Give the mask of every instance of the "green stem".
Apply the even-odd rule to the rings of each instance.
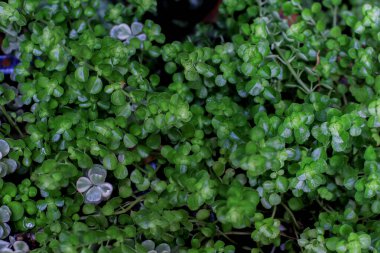
[[[295,235],[298,241],[299,237],[297,230],[294,225],[293,223],[293,228]]]
[[[218,228],[218,233],[221,235],[225,238],[232,243],[236,245],[238,245],[237,242],[228,237],[227,235],[220,230]]]
[[[0,128],[0,132],[4,133],[2,134],[7,134],[6,130],[2,128]]]
[[[48,26],[49,24],[50,23],[44,20],[39,20],[37,21],[43,24],[43,25]]]
[[[230,231],[232,232],[227,232],[224,234],[229,235],[251,235],[251,232],[244,232],[234,231]]]
[[[131,101],[131,98],[129,94],[128,95],[128,91],[127,93],[124,89],[121,89],[121,90],[126,97],[128,97]]]
[[[0,27],[0,30],[9,35],[9,36],[16,37],[17,39],[18,35],[18,34],[8,30],[9,29],[3,28],[5,27]]]
[[[89,69],[95,72],[97,72],[96,68],[94,66],[90,64],[86,61],[85,64]],[[103,78],[109,82],[111,84],[114,82],[112,81],[108,78],[104,76],[101,77]]]
[[[97,72],[96,68],[92,65],[86,62],[85,65],[91,70]]]
[[[119,211],[113,213],[113,215],[117,215],[125,213],[129,211],[136,205],[142,201],[145,197],[145,195],[143,195],[137,198],[132,202],[128,205],[128,207]]]
[[[333,13],[333,26],[334,28],[337,24],[337,18],[338,6],[334,6]]]
[[[261,243],[257,242],[257,247],[260,253],[264,253],[264,250],[263,252]]]
[[[262,5],[263,5],[261,0],[256,0],[257,4],[259,8],[259,13],[261,18],[263,16]]]
[[[287,235],[283,233],[281,233],[280,236],[295,240],[297,240],[297,238]]]
[[[307,86],[299,77],[292,66],[291,65],[284,57],[281,51],[277,45],[275,45],[275,48],[280,57],[282,58],[283,62],[287,67],[299,85],[303,88],[304,92],[308,93],[312,92],[311,91]]]
[[[297,229],[301,229],[300,228],[299,224],[298,224],[296,219],[292,211],[283,203],[281,203],[281,204],[290,215],[293,221],[293,222]]]
[[[225,233],[223,232],[219,229],[217,229],[219,235],[223,236],[225,238],[232,243],[236,245],[239,245],[239,243],[238,243],[234,240],[227,236],[229,235],[226,234],[230,234],[239,235],[239,232],[231,232]],[[246,246],[242,246],[242,250],[243,249],[247,251],[251,251],[251,248],[250,248]]]
[[[22,138],[24,137],[24,135],[20,129],[8,113],[3,105],[1,105],[0,108],[2,112],[6,118],[9,123],[13,126]]]
[[[211,168],[209,171],[211,171],[211,174],[215,176],[221,183],[223,183],[222,179],[217,175],[215,171]]]
[[[277,205],[275,205],[271,216],[273,219],[275,217],[277,209]]]
[[[206,225],[207,225],[207,222],[199,220],[193,219],[188,220],[189,222],[194,223],[198,225],[203,225],[201,226]],[[215,223],[217,222],[212,222]]]
[[[148,174],[148,171],[147,171],[140,167],[141,166],[136,165],[135,168],[137,168],[140,172],[144,174]]]
[[[329,213],[334,212],[334,210],[332,209],[330,209],[326,207],[325,206],[317,197],[316,199],[317,203],[321,206],[321,209],[322,207],[325,211]]]
[[[348,103],[348,102],[347,98],[345,94],[343,94],[343,100],[345,107]]]

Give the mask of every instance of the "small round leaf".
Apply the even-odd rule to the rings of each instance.
[[[142,246],[148,251],[156,249],[155,248],[155,243],[151,240],[144,240],[146,241],[142,242]]]
[[[100,202],[102,197],[102,191],[100,187],[96,186],[95,186],[93,187],[92,187],[86,192],[85,197],[85,202],[88,203],[92,203],[96,204]]]
[[[88,178],[84,177],[80,177],[77,181],[76,186],[77,190],[81,193],[82,193],[88,190],[92,185],[92,183]]]
[[[107,175],[107,171],[100,165],[94,165],[88,172],[88,176],[92,183],[96,185],[100,184],[104,182]]]
[[[0,207],[0,222],[3,222],[4,223],[9,221],[11,216],[11,212],[9,208],[8,207],[3,205],[3,206]]]
[[[91,76],[88,83],[85,87],[87,92],[91,94],[97,94],[102,91],[103,85],[102,80],[98,77]]]
[[[17,251],[25,252],[29,252],[29,249],[30,251],[28,244],[23,241],[16,241],[13,245],[14,250]]]
[[[0,158],[5,156],[9,153],[10,149],[9,144],[4,140],[0,140],[0,150],[1,156]]]
[[[113,190],[113,186],[111,184],[107,183],[104,183],[99,186],[102,192],[102,197],[106,199],[111,196]]]

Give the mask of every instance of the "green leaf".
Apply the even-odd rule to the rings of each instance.
[[[128,134],[128,133],[124,135],[123,141],[126,148],[132,148],[136,146],[138,142],[138,140],[134,135],[130,134]]]
[[[275,193],[272,193],[269,197],[269,203],[272,205],[279,205],[281,202],[281,196]]]
[[[103,183],[104,183],[105,180],[107,175],[107,171],[103,168],[103,166],[95,164],[88,172],[88,177],[92,183],[92,184],[99,185]]]
[[[123,165],[121,164],[117,164],[119,165],[115,167],[117,168],[113,171],[115,177],[120,180],[123,179],[124,179],[128,176],[128,172],[127,168]]]
[[[246,84],[245,89],[250,95],[255,96],[259,95],[264,89],[264,87],[260,81],[258,80],[252,79]]]
[[[87,67],[85,66],[80,66],[76,69],[75,74],[75,79],[80,82],[86,82],[88,80],[89,76],[89,71]]]
[[[310,132],[307,126],[303,125],[300,126],[300,127],[293,130],[294,132],[295,140],[296,140],[298,144],[302,144],[307,141],[310,136]]]
[[[80,177],[77,181],[76,186],[77,190],[81,193],[85,192],[92,186],[92,182],[86,177]]]
[[[147,146],[152,149],[158,149],[161,145],[161,136],[159,135],[152,135],[148,137],[146,141]]]
[[[206,209],[202,209],[198,211],[196,215],[196,218],[199,220],[203,220],[207,219],[210,215],[210,211]]]
[[[138,171],[137,169],[133,171],[130,176],[131,181],[136,184],[142,184],[144,182],[144,178],[139,170]]]
[[[364,159],[368,161],[376,161],[377,155],[375,150],[373,146],[368,146],[370,147],[367,147],[364,153]]]
[[[0,207],[0,221],[4,223],[9,222],[12,214],[11,210],[6,206],[4,205]]]
[[[209,78],[213,77],[216,73],[215,69],[211,66],[205,63],[201,62],[197,64],[196,67],[195,67],[198,73],[208,78]]]
[[[9,153],[10,149],[10,147],[8,143],[4,140],[0,139],[0,160],[3,156],[4,157]]]
[[[7,205],[11,211],[11,220],[13,221],[17,221],[21,219],[24,215],[24,208],[22,204],[19,202],[13,201],[7,204]]]
[[[202,205],[204,201],[203,200],[198,194],[194,194],[194,193],[188,196],[187,204],[190,209],[190,210],[194,211],[198,209]]]
[[[256,176],[260,175],[264,173],[266,169],[265,166],[266,160],[263,156],[259,155],[252,155],[248,157],[247,156],[247,160],[245,164],[244,162],[241,166],[243,169],[248,170],[248,175],[253,177]]]
[[[85,88],[88,93],[92,94],[96,94],[100,93],[103,87],[102,80],[98,77],[91,76],[89,79],[89,81],[86,85]]]
[[[53,61],[59,62],[63,57],[64,56],[64,52],[61,46],[58,45],[56,46],[52,49],[50,50],[49,55],[49,59]]]
[[[103,158],[103,166],[108,170],[115,170],[117,168],[117,164],[118,162],[116,156],[113,154],[111,153],[107,155]]]
[[[217,75],[215,79],[215,84],[220,87],[222,87],[226,85],[227,81],[222,75]]]
[[[88,203],[92,203],[96,204],[100,202],[102,197],[102,192],[99,186],[92,186],[85,194],[85,202]]]
[[[358,240],[359,238],[360,245],[362,249],[369,249],[371,246],[371,236],[367,234],[360,234]]]
[[[119,106],[125,105],[126,103],[126,97],[123,92],[122,90],[117,90],[113,92],[111,96],[111,100],[112,104]]]

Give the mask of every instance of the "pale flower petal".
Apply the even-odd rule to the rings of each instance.
[[[84,177],[80,177],[77,181],[76,186],[77,190],[81,193],[86,192],[92,185],[92,183],[88,178]]]
[[[132,33],[131,29],[130,28],[127,24],[121,24],[116,26],[115,26],[111,29],[110,34],[111,37],[116,38],[120,40],[124,40],[128,38]]]
[[[85,202],[87,203],[91,203],[95,204],[100,203],[102,196],[102,191],[100,187],[96,186],[94,186],[87,191],[85,195]]]
[[[145,41],[147,38],[148,37],[144,34],[140,34],[136,36],[140,41]]]
[[[113,186],[109,183],[104,183],[99,186],[101,188],[102,192],[102,198],[106,199],[110,197],[112,193],[113,189]]]
[[[133,22],[131,25],[132,34],[135,35],[136,35],[142,32],[143,28],[143,24],[142,24],[139,22]]]

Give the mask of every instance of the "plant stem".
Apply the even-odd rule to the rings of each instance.
[[[92,65],[90,64],[86,61],[85,60],[85,65],[91,70],[95,72],[97,72],[96,68]],[[109,82],[111,84],[114,82],[112,81],[108,78],[104,76],[100,76]]]
[[[3,28],[5,27],[0,27],[0,30],[9,35],[9,36],[16,37],[17,39],[18,35],[18,34],[8,30],[9,29]]]
[[[243,249],[247,251],[251,251],[252,249],[247,246],[242,246],[242,250]]]
[[[224,234],[229,235],[251,235],[251,233],[249,232],[244,232],[234,231],[230,231],[232,232],[227,232]]]
[[[338,6],[334,6],[333,13],[333,26],[334,28],[337,24],[337,18]]]
[[[232,243],[236,245],[238,245],[240,244],[230,238],[224,233],[220,230],[218,228],[217,232],[218,230],[218,234],[222,236]],[[246,246],[242,246],[241,248],[247,251],[251,251],[251,249],[250,248]]]
[[[261,0],[256,0],[257,4],[259,8],[259,13],[261,18],[263,15],[262,6],[263,4]]]
[[[316,199],[317,203],[327,212],[330,213],[334,211],[331,207],[330,209],[326,207],[325,208],[325,204],[324,206],[323,204],[317,197]]]
[[[3,104],[2,106],[1,104],[0,108],[2,112],[6,118],[9,123],[13,126],[22,138],[24,137],[24,135],[20,129],[17,125],[13,120],[6,110]]]
[[[236,245],[239,245],[239,243],[238,243],[232,239],[228,237],[228,234],[233,235],[244,235],[240,233],[244,233],[245,236],[247,232],[229,232],[225,233],[223,232],[219,229],[217,229],[219,235],[223,236],[225,238],[232,243]],[[250,250],[252,249],[246,246],[242,246],[241,248],[248,251],[252,251]]]
[[[297,238],[291,236],[281,233],[280,235],[287,238],[295,240],[297,240]]]
[[[298,241],[299,238],[297,230],[294,225],[293,223],[293,228],[295,235]]]
[[[272,213],[271,217],[274,218],[277,210],[277,205],[275,205]]]
[[[128,205],[128,207],[119,211],[113,213],[113,215],[117,215],[125,213],[132,209],[134,206],[141,202],[145,197],[145,195],[143,195],[137,198],[132,202]]]
[[[347,98],[345,94],[343,94],[343,99],[344,105],[347,105],[348,103]]]
[[[290,215],[293,221],[293,222],[297,229],[301,229],[300,228],[299,224],[298,224],[296,219],[292,211],[283,203],[281,203],[281,204]]]
[[[224,237],[229,241],[234,244],[237,245],[237,242],[228,237],[227,235],[220,230],[218,228],[218,233]]]
[[[135,167],[144,174],[148,174],[148,171],[144,170],[144,169],[137,165]]]
[[[293,76],[296,80],[298,84],[302,87],[305,93],[310,93],[311,91],[307,86],[299,77],[292,66],[291,65],[284,57],[279,47],[275,44],[275,48],[277,52],[282,60],[282,64],[283,62],[287,67]]]

